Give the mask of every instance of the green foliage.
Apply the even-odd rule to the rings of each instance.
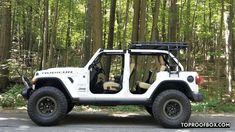
[[[109,111],[114,111],[129,112],[136,112],[145,111],[142,107],[138,106],[126,105],[122,105],[118,106],[112,107],[107,107],[111,110]]]
[[[87,105],[85,106],[76,106],[74,109],[74,110],[79,112],[84,111],[96,111],[111,112],[143,112],[146,110],[141,106],[131,105],[127,105],[111,106],[99,106]]]
[[[193,103],[192,106],[192,110],[195,112],[203,112],[208,113],[219,112],[217,113],[223,112],[234,113],[235,111],[235,104],[231,103],[223,103],[219,102],[216,100],[214,101],[205,101],[201,103]]]
[[[2,108],[9,107],[14,107],[12,108],[19,106],[25,106],[26,104],[25,100],[24,99],[21,95],[22,90],[22,88],[23,90],[22,85],[16,84],[18,85],[15,85],[11,87],[10,86],[10,90],[0,95],[0,106],[4,107]]]
[[[203,102],[200,102],[192,103],[192,110],[195,112],[203,112],[207,113],[214,112],[228,112],[230,113],[235,112],[235,104],[230,102],[222,102],[218,97],[214,96],[209,96],[209,94],[206,90],[202,89],[201,92],[203,93],[204,97],[204,98]]]

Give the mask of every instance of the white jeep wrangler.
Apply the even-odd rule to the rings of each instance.
[[[179,61],[179,53],[180,49],[186,49],[187,45],[184,43],[151,42],[153,43],[139,43],[131,44],[127,50],[108,50],[98,49],[97,51],[89,61],[83,68],[68,67],[62,68],[52,68],[36,72],[31,82],[26,77],[22,77],[25,87],[22,93],[23,97],[28,99],[27,111],[29,116],[36,124],[45,126],[54,125],[63,117],[73,109],[74,105],[142,105],[146,107],[147,112],[157,120],[159,124],[165,127],[179,127],[182,122],[187,122],[191,114],[191,105],[190,101],[201,101],[203,98],[199,91],[198,85],[201,81],[201,79],[197,73],[192,71],[184,71],[184,68]],[[143,67],[138,67],[140,65]]]

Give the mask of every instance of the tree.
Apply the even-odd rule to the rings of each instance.
[[[191,42],[191,29],[190,25],[191,17],[191,0],[187,0],[187,7],[186,12],[187,10],[186,15],[186,19],[187,17],[184,31],[184,37],[186,42],[189,43]]]
[[[224,18],[225,34],[225,50],[226,66],[226,79],[228,91],[229,95],[231,95],[232,89],[232,69],[233,69],[232,65],[234,60],[230,60],[232,59],[232,50],[233,34],[233,27],[232,29],[233,23],[232,24],[233,18],[233,0],[230,0],[229,4],[231,4],[226,8],[228,8],[227,11],[224,12]]]
[[[48,25],[49,27],[48,22],[49,24],[48,16],[48,12],[49,4],[48,0],[44,0],[44,23],[43,38],[43,50],[42,65],[42,69],[45,69],[46,68],[47,54],[48,38]]]
[[[68,66],[69,58],[70,49],[71,45],[71,18],[72,4],[72,0],[69,0],[69,4],[68,15],[67,27],[66,38],[66,55],[65,62],[65,66]]]
[[[141,2],[140,6],[140,10],[139,23],[138,39],[138,41],[146,41],[146,16],[147,4],[146,2],[148,1],[144,0],[139,1]]]
[[[158,19],[160,4],[160,0],[156,0],[154,5],[153,12],[153,17],[152,26],[151,39],[152,41],[159,40],[159,34],[158,23]]]
[[[134,9],[133,23],[132,26],[132,40],[131,38],[132,42],[138,41],[138,37],[139,23],[140,8],[140,0],[135,0],[134,3],[133,7]]]
[[[216,47],[217,51],[218,49],[216,60],[216,77],[218,85],[218,89],[220,100],[222,100],[222,91],[221,87],[222,87],[220,80],[221,72],[221,59],[220,59],[221,57],[220,50],[222,46],[223,40],[223,28],[224,12],[224,0],[221,0],[221,6],[220,15],[221,13],[220,21],[220,25],[219,34],[218,34],[219,36],[217,42],[218,40]]]
[[[126,40],[127,28],[128,20],[129,16],[128,18],[129,10],[130,0],[127,0],[125,12],[124,28],[123,35],[123,40],[122,45],[125,44],[126,44]]]
[[[11,37],[11,1],[9,0],[3,0],[2,2],[1,0],[0,11],[0,15],[1,19],[0,24],[0,91],[2,91],[7,88],[9,81],[8,76],[9,72],[8,70],[7,59],[9,59],[10,55]]]
[[[84,44],[84,58],[83,65],[84,65],[89,61],[90,57],[91,39],[91,23],[92,13],[91,15],[92,11],[91,13],[92,9],[92,0],[88,0],[86,4],[87,4],[86,17],[86,23],[85,28],[86,26],[85,33],[85,40],[83,46]]]
[[[49,53],[49,59],[48,63],[49,62],[48,66],[51,67],[52,67],[54,55],[54,49],[56,42],[57,27],[58,11],[59,5],[58,7],[59,3],[59,0],[55,0],[54,14],[52,26],[51,39]]]
[[[135,1],[134,2],[134,13],[133,20],[132,37],[132,42],[139,41],[143,42],[146,41],[146,9],[147,3],[146,5],[146,0],[137,0]],[[143,56],[135,56],[134,61],[135,59],[135,66],[133,76],[133,80],[130,81],[132,86],[133,83],[134,85],[134,81],[138,80],[142,80],[143,78],[143,74],[145,71],[145,69],[143,69],[144,64],[144,60]]]
[[[114,32],[115,16],[116,2],[116,0],[111,0],[110,14],[109,27],[108,42],[107,50],[108,49],[113,49],[113,46]],[[107,66],[106,66],[104,70],[106,71],[107,77],[108,79],[109,77],[110,70],[111,60],[112,58],[109,56],[106,61]]]
[[[162,30],[161,28],[162,34],[162,40],[163,42],[166,41],[166,31],[165,22],[166,24],[165,20],[166,22],[165,17],[166,16],[165,13],[167,0],[163,0],[163,3],[162,8],[163,8],[161,12],[163,12],[161,14],[162,18],[161,22],[162,26]]]
[[[91,28],[92,32],[91,36],[92,44],[93,48],[92,46],[92,53],[95,53],[97,49],[102,48],[105,46],[103,45],[102,44],[102,25],[101,8],[101,0],[88,0],[91,1],[91,8],[87,10],[91,10]]]
[[[168,24],[168,37],[169,41],[175,42],[177,39],[177,34],[178,18],[178,13],[177,4],[177,0],[171,0],[170,3],[169,13]]]

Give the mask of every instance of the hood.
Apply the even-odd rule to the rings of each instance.
[[[51,68],[44,70],[43,70],[36,72],[35,76],[36,74],[36,76],[39,75],[45,75],[60,74],[67,74],[65,75],[72,74],[76,74],[81,72],[84,71],[84,68],[69,67],[61,67],[59,68]]]

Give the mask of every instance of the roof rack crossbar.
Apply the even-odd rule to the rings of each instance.
[[[186,49],[188,47],[187,43],[183,42],[133,42],[129,45],[129,49],[151,49],[166,50],[171,51],[175,50]]]

